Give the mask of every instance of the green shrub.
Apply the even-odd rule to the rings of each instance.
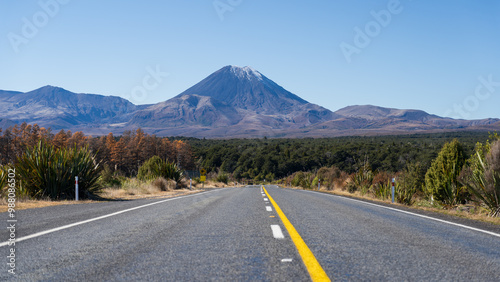
[[[360,190],[360,191],[363,195],[367,193],[371,187],[373,182],[374,177],[369,165],[369,164],[365,163],[361,169],[352,177],[352,183],[356,186],[356,190]]]
[[[169,179],[179,182],[183,175],[182,169],[181,171],[176,164],[168,162],[163,160],[157,156],[153,156],[142,165],[139,169],[137,177],[140,180],[146,181],[147,180],[153,180],[157,178],[162,177],[168,180]]]
[[[3,198],[7,198],[8,192],[8,171],[10,167],[6,165],[2,166],[0,164],[0,196]]]
[[[410,205],[414,204],[414,197],[416,190],[417,189],[413,186],[409,186],[402,183],[397,182],[396,184],[395,182],[395,201],[401,204]]]
[[[310,175],[311,174],[300,171],[293,174],[293,178],[291,182],[292,187],[293,186],[300,187],[307,189],[308,189],[311,187],[311,183],[309,180]]]
[[[274,181],[275,177],[274,173],[268,173],[267,175],[266,173],[265,180],[270,182]]]
[[[422,168],[419,162],[415,163],[408,163],[398,178],[398,180],[395,185],[395,200],[399,203],[407,205],[412,205],[414,202],[414,196],[418,190],[421,190],[424,182],[421,172]]]
[[[416,191],[415,193],[423,191],[425,180],[425,170],[419,161],[415,163],[408,163],[404,169],[400,178],[400,180],[406,188],[410,188]]]
[[[482,148],[476,148],[476,154],[472,158],[471,166],[464,169],[460,179],[462,184],[466,186],[471,193],[476,196],[478,200],[487,206],[490,212],[489,216],[500,216],[500,141],[496,141],[489,147],[485,158],[482,157]]]
[[[358,187],[356,185],[353,181],[349,181],[346,186],[346,188],[345,186],[346,190],[350,193],[353,193],[357,191]]]
[[[425,180],[426,192],[435,200],[449,206],[454,206],[463,202],[466,200],[466,194],[463,194],[464,190],[458,181],[458,177],[465,163],[464,149],[456,139],[451,142],[444,145],[437,157],[432,163],[425,176]]]
[[[9,169],[13,169],[14,167],[10,165],[3,165],[5,166],[0,166],[0,196],[3,198],[7,198],[8,194],[8,175]],[[30,198],[30,195],[22,184],[22,182],[20,178],[15,178],[15,194],[17,199]],[[15,173],[16,177],[17,177],[17,173]]]
[[[229,178],[228,174],[222,171],[220,171],[216,178],[216,181],[219,182],[227,184],[229,180]]]
[[[319,181],[319,180],[318,176],[316,176],[313,180],[311,186],[314,190],[318,185]]]
[[[6,185],[7,187],[8,171],[8,167],[6,166],[0,166],[0,191],[3,191],[3,189]]]
[[[75,197],[75,176],[79,176],[79,197],[83,198],[88,197],[98,192],[99,188],[97,181],[99,177],[99,164],[95,160],[95,155],[91,153],[87,147],[79,149],[75,148],[61,148],[57,149],[53,146],[49,145],[41,140],[36,146],[29,148],[18,158],[15,166],[16,172],[19,176],[21,181],[21,189],[25,189],[30,197],[38,198],[43,197],[49,197],[52,199],[71,199]]]
[[[122,183],[121,179],[120,178],[115,171],[112,170],[108,165],[104,165],[100,173],[100,178],[99,176],[98,184],[102,187],[120,187]]]
[[[374,193],[377,198],[384,200],[391,198],[391,195],[392,183],[390,179],[391,178],[386,178],[389,179],[385,182],[387,183],[378,183],[375,185],[374,186]]]

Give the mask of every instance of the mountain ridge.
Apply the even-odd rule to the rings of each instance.
[[[387,108],[370,105],[356,105],[344,107],[334,112],[330,110],[309,102],[290,92],[251,67],[239,67],[230,65],[221,68],[173,98],[152,105],[136,105],[125,99],[115,96],[106,96],[98,94],[77,94],[61,88],[48,85],[28,92],[8,91],[0,90],[0,127],[22,122],[37,123],[41,126],[69,130],[81,130],[88,134],[103,135],[109,132],[120,134],[124,131],[140,127],[147,132],[165,136],[181,135],[189,137],[226,138],[281,137],[330,137],[344,135],[359,135],[394,134],[462,130],[500,130],[500,119],[464,120],[440,117],[421,110]]]
[[[121,122],[128,121],[127,116],[138,109],[144,108],[141,106],[137,106],[125,99],[114,96],[105,96],[97,94],[77,94],[60,87],[56,87],[48,85],[25,93],[12,91],[0,93],[0,108],[3,112],[2,118],[20,122],[25,121],[33,123],[42,123],[46,126],[58,128],[70,127],[85,124],[91,124],[97,122]]]

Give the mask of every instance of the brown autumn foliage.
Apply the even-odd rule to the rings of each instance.
[[[32,125],[25,123],[19,125],[15,125],[4,130],[0,129],[0,165],[4,165],[10,163],[14,163],[17,157],[21,155],[26,148],[36,145],[42,139],[53,145],[57,148],[68,147],[75,147],[79,148],[87,146],[95,153],[99,161],[116,171],[120,171],[128,176],[135,176],[141,164],[148,159],[155,155],[174,163],[184,169],[194,169],[194,163],[192,150],[189,144],[180,140],[171,141],[167,138],[163,138],[147,134],[140,128],[134,131],[126,131],[120,136],[113,136],[112,132],[107,135],[94,137],[85,135],[82,131],[74,132],[61,130],[54,135],[49,127],[48,129],[40,127],[36,124]]]

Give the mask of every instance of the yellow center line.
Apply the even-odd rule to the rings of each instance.
[[[277,204],[264,187],[263,189],[267,196],[270,201],[274,207],[280,218],[288,232],[298,251],[308,271],[312,281],[331,281],[317,260],[312,252],[303,240],[292,224],[290,222]]]

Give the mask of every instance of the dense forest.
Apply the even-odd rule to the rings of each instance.
[[[237,179],[270,180],[284,178],[298,171],[315,171],[323,167],[330,167],[334,166],[349,174],[355,173],[368,163],[372,171],[384,171],[394,173],[401,171],[410,163],[420,163],[424,174],[445,143],[457,138],[463,146],[467,155],[471,154],[477,142],[485,142],[490,134],[486,132],[454,132],[450,133],[422,134],[390,136],[362,137],[347,137],[312,139],[233,139],[229,140],[183,139],[191,145],[199,167],[203,167],[210,171],[222,171],[232,174]]]

